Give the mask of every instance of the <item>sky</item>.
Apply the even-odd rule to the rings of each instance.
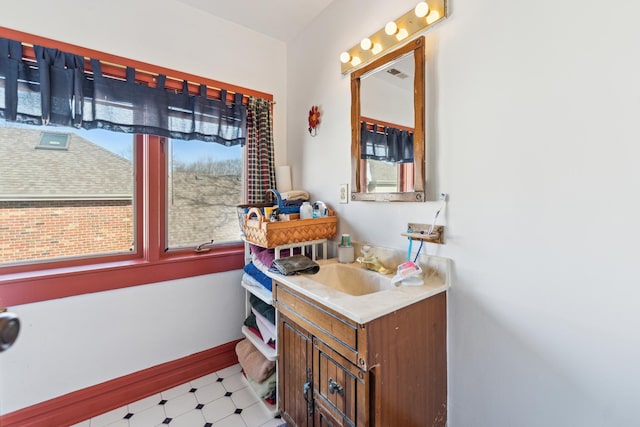
[[[173,140],[173,153],[176,159],[184,162],[189,163],[202,159],[224,160],[240,158],[241,150],[240,146],[230,147],[215,143],[210,143],[199,141],[193,141]],[[82,129],[71,129],[76,133],[86,139],[116,154],[131,160],[133,135],[99,129],[86,130]]]
[[[227,147],[221,144],[198,141],[194,141],[172,140],[173,144],[173,152],[175,159],[186,163],[190,163],[200,160],[205,160],[209,158],[218,161],[241,158],[241,146]],[[46,126],[37,126],[42,130],[46,130],[56,132],[65,132],[74,133],[99,146],[129,160],[132,159],[134,135],[100,129],[94,129],[90,130],[73,128]],[[10,126],[35,128],[34,126],[12,123]]]
[[[124,158],[131,160],[133,153],[133,147],[134,135],[125,133],[109,131],[101,129],[91,129],[91,130],[53,126],[41,126],[25,125],[17,123],[11,123],[11,127],[20,127],[37,128],[43,131],[74,133],[95,144]],[[201,160],[211,159],[215,161],[222,161],[232,159],[241,159],[242,153],[240,146],[228,147],[221,144],[198,141],[172,140],[172,152],[175,160],[189,164]],[[8,124],[2,119],[0,119],[0,126],[5,126]]]

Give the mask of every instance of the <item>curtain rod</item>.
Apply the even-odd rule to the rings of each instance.
[[[369,125],[372,128],[374,124],[380,125],[410,132],[415,132],[415,128],[400,125],[375,119],[363,116],[360,116],[360,122],[365,122],[369,129]]]
[[[141,79],[142,82],[156,82],[158,75],[165,75],[166,79],[180,84],[168,88],[176,90],[182,88],[182,84],[186,81],[188,85],[199,87],[203,84],[184,78],[175,77],[171,75],[170,70],[166,70],[170,73],[163,73],[145,70],[134,66],[129,66],[101,59],[97,59],[101,64],[106,66],[124,70],[128,67],[134,68],[137,73],[141,73],[151,78],[149,80]],[[246,102],[251,95],[269,101],[272,105],[276,104],[271,95],[248,89],[251,94],[246,94],[241,90],[227,89],[205,84],[207,90],[220,94],[221,90],[226,90],[228,95],[232,98],[234,93],[243,93],[243,102]],[[32,61],[36,61],[34,48],[34,44],[25,42],[20,42],[23,48],[23,58]],[[90,62],[93,58],[83,55],[78,55],[83,57],[86,62]],[[92,71],[90,65],[88,70]],[[24,48],[28,48],[26,53]],[[27,55],[28,51],[32,55]],[[116,74],[114,75],[122,77]]]

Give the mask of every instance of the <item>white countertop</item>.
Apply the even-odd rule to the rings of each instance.
[[[425,264],[420,263],[423,270],[434,274],[425,274],[424,284],[420,286],[408,286],[404,285],[381,291],[364,295],[354,296],[336,290],[313,280],[313,274],[306,274],[286,276],[269,271],[266,275],[321,304],[338,312],[357,323],[362,324],[447,290],[450,286],[450,266],[449,259],[433,256],[428,258]],[[333,259],[317,261],[321,269],[324,264],[337,263],[337,259]]]

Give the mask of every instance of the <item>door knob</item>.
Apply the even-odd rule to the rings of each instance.
[[[16,340],[20,329],[20,322],[17,316],[14,314],[6,311],[6,309],[0,309],[0,353],[10,348]]]
[[[342,386],[340,386],[338,382],[330,378],[329,381],[329,387],[328,389],[330,394],[333,394],[337,392],[338,394],[343,395],[344,395],[344,390]]]

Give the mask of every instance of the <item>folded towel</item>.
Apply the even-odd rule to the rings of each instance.
[[[258,329],[262,337],[263,343],[267,344],[271,341],[276,341],[276,329],[275,325],[268,320],[263,316],[254,308],[252,308],[252,312],[255,316]]]
[[[267,291],[263,285],[250,275],[246,273],[243,273],[241,281],[243,285],[253,287],[258,289],[262,291]]]
[[[292,190],[290,191],[281,193],[281,195],[282,199],[289,200],[309,200],[309,193],[305,191],[299,190]]]
[[[267,360],[253,345],[247,338],[237,343],[235,350],[238,357],[239,363],[245,372],[257,382],[264,382],[268,377],[274,373],[275,369],[275,362]]]
[[[272,266],[272,262],[274,261],[275,257],[275,249],[271,248],[262,248],[258,246],[251,244],[250,247],[251,252],[253,261],[256,266],[264,272],[265,271],[260,268],[259,263],[260,263],[268,269]],[[293,254],[301,254],[301,248],[294,248],[293,250],[285,249],[281,250],[280,255],[281,258],[287,257]]]
[[[275,372],[262,382],[258,382],[245,372],[244,372],[247,382],[251,385],[253,389],[259,397],[263,399],[271,397],[275,397],[274,394],[276,389],[277,375]]]
[[[262,334],[260,331],[256,314],[254,312],[255,309],[252,308],[252,312],[248,316],[243,323],[255,336],[260,338],[263,342],[273,348],[275,348],[275,325],[273,325],[269,322],[263,317],[259,314],[258,314],[265,323],[262,328],[266,328],[271,336],[266,338]]]
[[[304,274],[314,274],[319,271],[320,267],[316,262],[305,256],[301,255],[294,255],[290,257],[274,260],[273,265],[270,271],[285,275]]]
[[[290,200],[286,200],[286,199],[282,202],[284,206],[289,207],[299,207],[306,201],[308,201],[306,199]]]
[[[243,323],[243,325],[248,327],[249,328],[255,328],[257,331],[258,326],[257,325],[257,321],[254,313],[252,311],[246,318]]]
[[[264,264],[255,256],[253,256],[251,261],[257,269],[266,275],[266,274],[269,270],[272,264],[270,262],[268,267]]]
[[[253,308],[270,322],[275,324],[275,308],[271,305],[263,301],[259,298],[252,294],[251,293],[249,301],[252,308]]]
[[[260,332],[257,328],[257,326],[255,327],[251,326],[247,326],[248,330],[254,335],[261,340],[263,340],[263,338]],[[276,345],[275,341],[271,340],[266,344],[273,349],[275,349]]]
[[[272,279],[267,276],[261,271],[251,262],[247,264],[243,268],[246,273],[250,275],[254,278],[263,286],[270,291],[272,290]]]

